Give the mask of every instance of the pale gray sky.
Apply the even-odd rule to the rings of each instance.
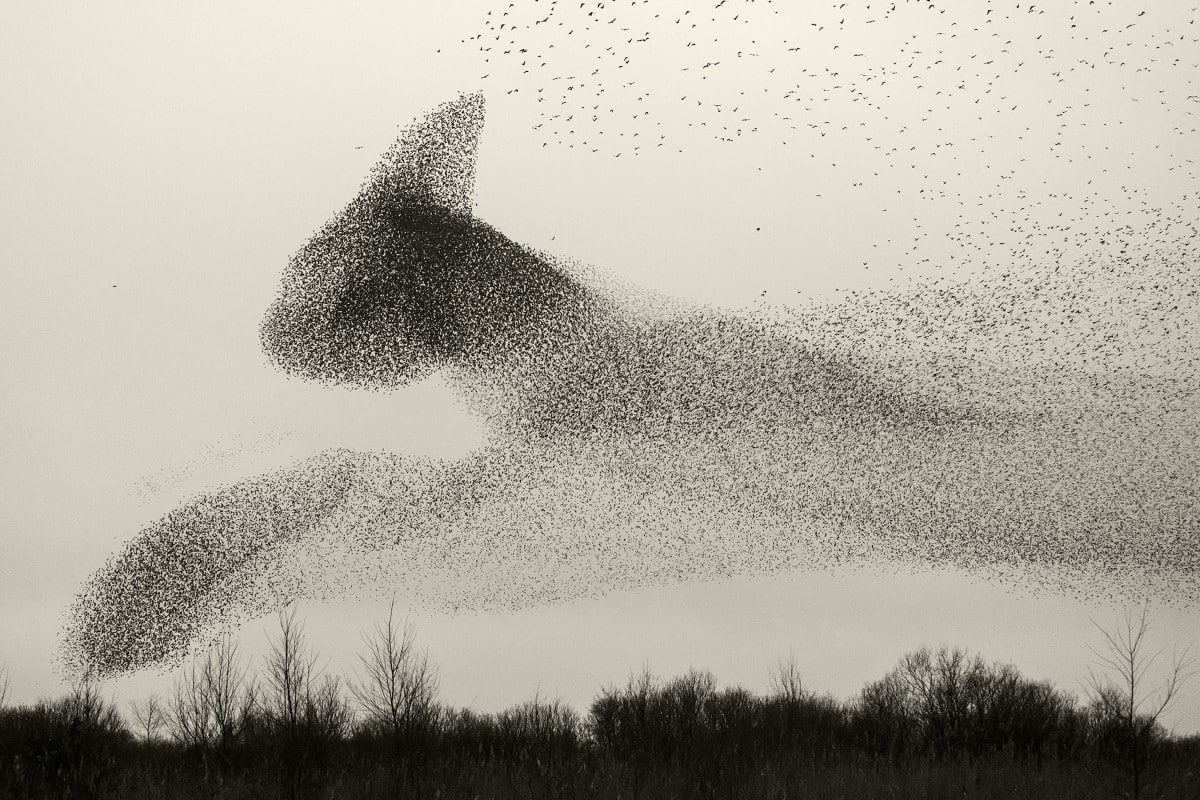
[[[17,701],[61,690],[50,663],[62,614],[80,583],[139,529],[192,493],[333,447],[380,448],[454,458],[479,442],[480,426],[451,404],[437,379],[390,394],[360,393],[295,382],[269,369],[258,349],[257,326],[289,254],[346,201],[400,127],[463,90],[485,89],[490,113],[480,156],[478,213],[515,239],[584,261],[656,291],[736,309],[764,302],[792,305],[842,289],[894,287],[921,275],[979,272],[1004,263],[1015,221],[1046,251],[1062,245],[1060,210],[1088,230],[1142,222],[1158,208],[1195,210],[1197,83],[1194,13],[1186,4],[1127,5],[1087,24],[1107,38],[1128,22],[1192,37],[1151,65],[1133,30],[1111,41],[1062,38],[1052,59],[1034,37],[1060,30],[1035,16],[1006,23],[995,57],[1070,63],[1127,52],[1130,69],[1102,65],[1060,87],[1017,76],[993,89],[1018,107],[1002,117],[975,120],[967,98],[922,122],[925,83],[895,75],[893,104],[865,114],[846,97],[825,103],[821,93],[893,63],[905,34],[924,55],[941,44],[946,19],[900,20],[885,35],[865,26],[864,10],[836,53],[818,48],[836,42],[829,10],[794,8],[763,23],[762,42],[790,26],[812,38],[803,71],[840,70],[844,80],[789,79],[813,97],[808,106],[784,106],[767,96],[750,105],[764,132],[725,143],[695,129],[701,117],[672,101],[674,91],[722,104],[762,78],[757,66],[728,71],[701,85],[683,73],[686,42],[661,47],[627,67],[655,90],[651,99],[617,93],[621,113],[651,102],[672,145],[633,155],[610,135],[642,129],[612,117],[598,153],[571,137],[547,138],[535,88],[553,78],[482,64],[467,39],[482,31],[487,3],[129,3],[11,5],[0,11],[0,157],[1,381],[0,660],[9,665]],[[602,683],[621,681],[644,661],[661,673],[710,666],[721,680],[762,687],[771,662],[793,649],[813,686],[846,696],[922,643],[963,645],[1073,688],[1086,673],[1092,619],[1109,621],[1118,609],[1050,596],[1030,597],[951,574],[898,575],[824,573],[645,590],[506,615],[412,615],[442,672],[446,699],[495,709],[542,691],[583,706]],[[385,605],[372,601],[306,607],[318,645],[329,654],[347,651]],[[1162,609],[1157,618],[1165,642],[1198,638],[1200,608]],[[965,63],[990,40],[970,37],[971,18],[942,60]],[[566,77],[588,65],[591,54],[565,43],[549,68]],[[1200,730],[1200,687],[1193,685],[1177,715],[1182,730]],[[1040,106],[1057,103],[1087,122],[1060,135]],[[771,116],[779,110],[830,130],[792,130]],[[880,143],[914,149],[900,168],[874,148]],[[127,694],[162,682],[137,675],[118,687]],[[974,230],[974,249],[949,244],[945,234]],[[741,27],[708,50],[742,47]],[[945,141],[959,149],[952,165],[934,151]],[[246,625],[251,649],[267,622]],[[1078,154],[1074,160],[1047,157],[1057,147]]]

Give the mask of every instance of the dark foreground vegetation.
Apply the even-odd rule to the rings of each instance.
[[[350,682],[323,674],[294,617],[285,615],[268,656],[254,673],[227,641],[183,673],[170,697],[137,702],[124,716],[93,682],[81,681],[66,698],[7,708],[0,673],[0,797],[9,798],[602,798],[1200,798],[1200,739],[1169,736],[1158,721],[1188,674],[1186,658],[1173,660],[1161,681],[1147,686],[1152,655],[1144,649],[1145,615],[1108,634],[1084,700],[956,649],[915,650],[849,702],[815,694],[803,686],[793,661],[778,665],[768,695],[719,686],[708,672],[696,671],[665,681],[646,673],[600,691],[585,714],[539,697],[497,715],[446,707],[438,702],[436,671],[414,647],[411,630],[388,620],[367,637],[361,667]]]

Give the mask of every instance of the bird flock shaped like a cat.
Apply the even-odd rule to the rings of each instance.
[[[77,598],[65,639],[68,661],[95,674],[115,674],[177,658],[220,627],[294,602],[384,588],[432,609],[508,609],[669,582],[832,568],[836,565],[952,567],[1024,587],[1093,594],[1152,590],[1190,603],[1200,590],[1200,532],[1194,382],[1169,375],[1099,374],[1076,364],[1022,368],[988,361],[985,344],[1020,339],[1022,323],[1061,305],[1061,284],[1003,281],[861,296],[807,314],[732,313],[668,302],[583,272],[510,239],[472,214],[475,155],[484,120],[484,97],[475,93],[446,104],[404,132],[350,202],[294,255],[261,328],[262,345],[277,369],[302,379],[385,392],[437,372],[488,428],[487,443],[464,458],[449,460],[338,450],[192,498],[138,534],[89,581]]]

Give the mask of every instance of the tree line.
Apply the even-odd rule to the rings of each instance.
[[[930,797],[929,781],[975,783],[971,797],[1051,781],[1038,790],[1069,798],[1068,784],[1139,798],[1149,792],[1200,791],[1200,739],[1173,737],[1161,721],[1191,673],[1189,655],[1148,649],[1150,622],[1144,610],[1106,631],[1083,698],[957,648],[922,648],[903,655],[890,671],[846,701],[807,688],[794,657],[775,665],[767,693],[719,685],[711,673],[699,669],[665,680],[644,671],[598,692],[584,715],[558,700],[537,697],[497,714],[451,707],[439,702],[437,669],[393,608],[365,637],[359,667],[349,679],[326,673],[293,611],[284,613],[257,670],[227,638],[181,671],[171,693],[136,701],[124,715],[92,680],[80,680],[65,697],[17,707],[6,706],[7,678],[0,672],[0,789],[9,797],[524,797],[793,796],[815,786],[858,787],[856,797],[909,781]]]

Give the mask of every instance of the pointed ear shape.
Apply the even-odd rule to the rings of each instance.
[[[469,215],[474,207],[474,189],[478,148],[485,118],[484,97],[480,91],[441,105],[428,115],[423,122],[405,130],[372,170],[362,192],[385,197],[408,197],[413,204]]]
[[[538,256],[472,216],[476,154],[483,122],[483,97],[474,93],[437,108],[424,122],[406,130],[372,171],[358,196],[291,259],[279,294],[261,326],[261,342],[272,361],[284,371],[311,379],[376,388],[398,385],[417,379],[450,362],[482,358],[512,347],[548,322],[581,304],[582,287]]]

